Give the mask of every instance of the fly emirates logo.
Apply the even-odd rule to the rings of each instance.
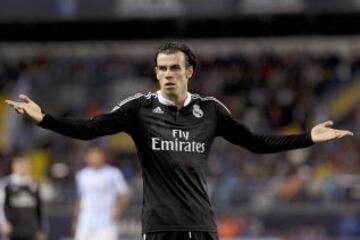
[[[185,152],[204,153],[205,151],[205,143],[198,142],[194,141],[190,141],[189,138],[190,136],[189,131],[185,131],[177,129],[172,129],[172,134],[173,140],[165,140],[157,137],[153,137],[152,140],[152,149],[156,151],[166,151]]]

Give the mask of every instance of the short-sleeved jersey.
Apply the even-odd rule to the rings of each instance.
[[[36,236],[37,232],[43,229],[42,204],[39,192],[39,185],[34,181],[27,177],[21,177],[13,174],[3,179],[2,178],[0,189],[2,197],[2,205],[0,211],[0,215],[2,215],[2,221],[10,222],[13,228],[13,232],[12,237],[27,237]]]
[[[113,225],[117,223],[113,217],[114,210],[116,209],[119,196],[128,193],[128,187],[120,170],[114,167],[105,164],[102,168],[97,169],[90,167],[86,167],[79,171],[76,176],[76,183],[78,195],[81,202],[81,209],[79,219],[79,225],[82,229],[86,228],[90,229],[114,226]]]
[[[213,97],[202,97],[196,94],[189,94],[183,108],[179,109],[164,100],[158,93],[138,94],[125,100],[118,104],[111,113],[100,115],[89,120],[57,118],[47,114],[39,125],[45,128],[51,129],[65,135],[82,139],[90,139],[100,136],[125,131],[132,137],[136,145],[142,168],[143,183],[144,193],[142,219],[143,232],[170,231],[206,231],[213,232],[217,231],[214,214],[207,192],[205,169],[206,160],[212,143],[216,136],[221,136],[231,142],[242,146],[254,152],[274,152],[309,146],[313,143],[308,133],[286,136],[259,135],[252,133],[248,128],[234,120],[229,111],[223,104]]]

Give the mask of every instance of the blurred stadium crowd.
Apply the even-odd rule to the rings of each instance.
[[[191,91],[214,96],[225,103],[237,119],[245,123],[254,131],[273,133],[292,133],[310,129],[315,123],[331,119],[341,128],[351,129],[357,136],[333,143],[316,146],[309,149],[269,155],[256,155],[220,140],[214,142],[208,165],[209,189],[216,208],[222,239],[240,239],[253,237],[268,239],[341,239],[360,236],[360,144],[359,140],[360,126],[360,54],[344,55],[338,52],[317,52],[294,49],[282,52],[272,51],[262,51],[252,54],[231,53],[223,54],[199,54],[200,68],[190,85]],[[0,57],[0,99],[17,98],[19,93],[26,93],[41,105],[44,110],[54,115],[88,117],[111,110],[113,106],[124,98],[137,92],[155,91],[157,87],[153,69],[153,57],[142,58],[108,53],[101,56],[83,55],[50,54],[45,51],[30,56]],[[1,137],[0,160],[0,175],[7,175],[10,156],[20,152],[27,152],[33,161],[32,174],[44,184],[44,196],[47,200],[50,225],[63,226],[52,229],[51,238],[60,239],[70,235],[69,224],[75,196],[74,175],[83,165],[82,157],[87,143],[67,138],[43,130],[18,117],[0,101],[0,131]],[[123,239],[138,239],[140,227],[141,189],[141,173],[136,158],[136,151],[127,135],[119,134],[93,141],[107,149],[110,163],[120,167],[133,189],[133,199],[121,223]]]

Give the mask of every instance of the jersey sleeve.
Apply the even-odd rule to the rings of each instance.
[[[274,135],[258,134],[251,131],[248,127],[241,123],[235,120],[232,116],[230,112],[224,105],[219,102],[215,102],[216,106],[217,124],[216,131],[218,136],[221,136],[228,141],[235,144],[243,147],[246,149],[256,153],[271,153],[295,149],[302,148],[310,146],[314,144],[311,138],[310,133],[305,133],[289,135]]]
[[[5,211],[5,188],[4,184],[0,182],[0,225],[4,224],[6,222]]]
[[[84,170],[80,170],[75,176],[75,185],[77,197],[81,197],[83,193],[82,190],[81,183],[82,175]]]
[[[49,114],[45,114],[44,118],[38,125],[43,128],[48,129],[69,137],[85,140],[93,139],[101,136],[114,134],[123,131],[130,134],[136,127],[138,113],[141,101],[141,95],[136,95],[127,99],[126,99],[118,105],[109,113],[99,115],[89,119],[55,117]]]
[[[128,193],[129,189],[127,184],[122,173],[119,169],[115,169],[114,172],[114,181],[117,194],[122,195]]]

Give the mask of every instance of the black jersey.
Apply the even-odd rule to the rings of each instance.
[[[39,187],[37,183],[30,179],[26,179],[15,175],[11,175],[2,181],[2,189],[4,196],[3,209],[0,210],[3,211],[5,219],[12,225],[13,229],[12,237],[20,237],[26,239],[35,239],[38,232],[43,230],[42,203],[39,194]]]
[[[47,114],[39,125],[71,137],[82,139],[91,139],[104,135],[113,134],[124,131],[132,137],[136,145],[142,168],[144,194],[142,218],[143,232],[170,231],[206,231],[213,232],[217,231],[214,215],[208,195],[205,178],[205,166],[210,147],[215,137],[220,136],[231,142],[239,145],[254,152],[268,153],[310,146],[312,142],[309,133],[287,136],[274,136],[253,134],[248,128],[234,120],[225,106],[213,97],[202,97],[196,94],[189,94],[184,107],[178,110],[175,106],[171,106],[159,100],[164,99],[157,93],[150,93],[146,95],[138,94],[123,101],[110,113],[100,115],[88,120],[79,119],[56,118]]]

